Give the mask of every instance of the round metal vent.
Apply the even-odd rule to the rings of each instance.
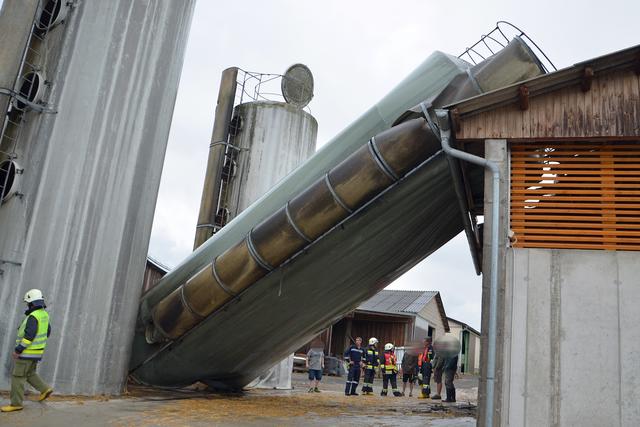
[[[39,11],[39,16],[35,23],[38,30],[44,31],[49,30],[62,21],[66,16],[69,7],[66,4],[66,0],[47,0],[40,2]],[[45,6],[42,6],[43,2]]]
[[[36,103],[41,100],[44,89],[44,76],[39,72],[29,72],[24,77],[19,90],[19,95],[31,102]],[[22,110],[28,109],[28,105],[16,99],[15,105],[17,109]]]
[[[312,73],[306,65],[302,64],[294,64],[288,68],[283,77],[281,83],[281,88],[285,101],[300,108],[306,107],[313,97],[314,82]]]
[[[18,168],[14,162],[10,160],[5,160],[0,163],[0,202],[3,202],[7,199],[13,194],[12,190],[16,181],[16,176]]]

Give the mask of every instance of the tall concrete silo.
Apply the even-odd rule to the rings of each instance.
[[[12,362],[10,349],[15,345],[15,330],[24,316],[23,296],[29,288],[41,288],[51,316],[52,334],[39,372],[61,394],[118,394],[125,384],[151,227],[170,124],[195,0],[121,0],[72,2],[63,0],[4,0],[0,17],[0,195],[0,321],[0,390],[9,388]]]

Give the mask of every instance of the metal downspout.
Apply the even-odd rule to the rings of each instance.
[[[479,165],[490,170],[492,174],[492,201],[491,242],[490,265],[490,297],[488,343],[485,409],[485,427],[493,427],[496,358],[497,334],[497,309],[498,277],[499,219],[500,209],[499,196],[500,174],[498,166],[494,163],[483,158],[456,149],[450,146],[451,132],[448,110],[436,110],[436,115],[440,129],[441,143],[443,149],[447,155]],[[426,118],[430,121],[426,105],[420,104]]]

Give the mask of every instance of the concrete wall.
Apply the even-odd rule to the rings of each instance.
[[[640,300],[640,254],[634,252],[528,249],[510,249],[508,254],[509,286],[512,290],[505,306],[510,325],[505,332],[505,348],[511,355],[504,369],[503,424],[512,426],[567,425],[598,426],[640,426],[640,311],[638,307]]]
[[[0,265],[0,299],[4,304],[0,314],[0,389],[9,388],[11,364],[10,354],[16,329],[23,316],[22,295],[35,286],[43,290],[50,310],[53,333],[40,369],[42,376],[60,392],[90,394],[120,392],[125,381],[152,220],[163,161],[194,1],[150,0],[112,0],[108,1],[80,1],[64,23],[50,33],[44,62],[48,78],[52,83],[48,100],[58,112],[55,116],[30,112],[20,141],[17,160],[24,169],[21,186],[22,198],[14,197],[0,207],[0,259],[13,261]]]
[[[486,140],[485,145],[487,158],[497,163],[501,170],[499,249],[500,253],[498,269],[498,317],[494,425],[525,426],[640,426],[640,407],[637,403],[640,392],[640,311],[637,306],[640,301],[640,254],[635,252],[531,249],[508,248],[509,212],[509,161],[506,140]],[[489,310],[489,242],[491,238],[491,183],[488,176],[485,180],[485,217],[483,283],[483,297],[481,373],[486,374],[486,350]],[[486,378],[480,377],[478,425],[484,426],[484,406]]]

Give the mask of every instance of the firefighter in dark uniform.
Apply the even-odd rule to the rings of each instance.
[[[432,362],[434,355],[431,336],[424,339],[424,348],[418,358],[418,378],[421,385],[421,394],[418,398],[429,398],[430,394],[430,382],[432,370],[431,360]]]
[[[384,345],[384,353],[380,360],[381,364],[381,368],[383,375],[383,388],[381,392],[381,396],[387,396],[389,382],[391,383],[393,395],[397,397],[402,395],[397,387],[397,378],[398,368],[394,350],[394,346],[391,342]]]
[[[365,357],[365,351],[362,347],[362,337],[357,337],[355,341],[355,345],[351,345],[344,354],[345,359],[348,363],[349,367],[347,381],[345,387],[345,395],[359,395],[356,391],[360,378],[362,366],[362,363]]]
[[[380,363],[380,358],[378,348],[377,350],[378,339],[374,337],[369,339],[369,344],[366,350],[365,359],[365,370],[364,383],[362,389],[363,395],[373,395],[373,388],[372,388],[375,376],[376,370]]]

